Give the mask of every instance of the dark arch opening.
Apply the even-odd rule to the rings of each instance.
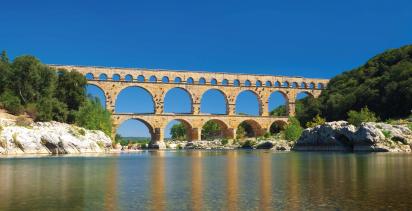
[[[213,85],[217,85],[217,80],[213,78],[211,81],[212,86]]]
[[[153,137],[153,129],[151,125],[145,121],[140,119],[128,119],[120,124],[117,128],[116,131],[116,139],[115,141],[125,147],[130,148],[134,147],[139,148],[146,148]]]
[[[190,94],[186,89],[178,87],[170,89],[165,95],[164,100],[164,112],[167,113],[183,113],[185,114],[192,113],[192,98]]]
[[[247,87],[251,86],[251,84],[250,80],[246,80],[244,83],[244,86],[248,86]]]
[[[259,80],[257,80],[256,83],[256,87],[261,87],[262,86],[262,82]]]
[[[325,86],[321,83],[318,83],[317,88],[319,89],[323,89],[324,87]]]
[[[271,87],[272,85],[271,81],[266,81],[265,84],[266,87]]]
[[[217,114],[227,114],[227,99],[225,95],[221,90],[215,89],[210,89],[208,90],[202,94],[200,108],[200,112],[202,113]]]
[[[293,82],[291,87],[294,88],[298,88],[299,87],[298,83],[294,82]]]
[[[286,122],[279,120],[275,121],[271,124],[269,131],[271,135],[275,135],[278,134],[286,128],[284,127],[288,124]]]
[[[138,113],[142,114],[149,113],[154,113],[154,103],[152,95],[145,89],[141,87],[133,86],[132,87],[128,87],[122,90],[118,95],[116,99],[115,106],[115,112],[118,113]]]
[[[275,91],[269,96],[268,105],[268,111],[270,116],[287,116],[287,95],[280,91]]]
[[[300,88],[307,88],[307,84],[305,82],[301,82]]]
[[[164,135],[165,133],[165,140],[170,140],[177,141],[175,140],[182,141],[190,141],[192,140],[191,133],[192,128],[190,124],[185,120],[180,119],[176,119],[170,121],[165,128]]]
[[[213,119],[208,121],[202,126],[201,137],[202,140],[208,140],[223,139],[228,137],[227,130],[228,132],[228,127],[223,121],[215,119]]]
[[[255,92],[249,90],[245,90],[245,91],[240,92],[236,98],[236,114],[241,115],[250,115],[257,116],[261,114],[261,103],[259,98]]]
[[[282,83],[283,88],[284,87],[289,87],[289,82],[285,81]]]
[[[162,82],[165,83],[169,83],[169,78],[166,76],[165,75],[162,79]]]
[[[314,89],[315,87],[315,83],[311,82],[313,83],[310,83],[309,87],[310,89]]]
[[[281,85],[279,81],[276,81],[274,84],[275,87],[280,87]]]
[[[238,125],[236,133],[236,137],[239,139],[249,138],[253,137],[257,137],[263,135],[262,132],[261,126],[255,121],[253,120],[245,120]]]

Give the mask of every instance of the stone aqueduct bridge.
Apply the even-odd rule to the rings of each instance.
[[[112,112],[114,127],[113,135],[121,123],[129,119],[137,119],[144,123],[148,128],[151,134],[153,144],[164,140],[164,129],[171,120],[179,120],[188,128],[187,138],[191,140],[200,140],[202,127],[207,121],[212,120],[218,123],[223,129],[223,134],[230,139],[235,138],[237,128],[244,120],[251,125],[256,136],[262,135],[269,130],[272,124],[285,124],[288,116],[280,117],[269,116],[268,104],[271,93],[278,91],[283,95],[286,101],[288,115],[295,115],[295,101],[298,93],[304,92],[314,97],[318,97],[327,84],[329,80],[310,78],[247,74],[198,72],[120,68],[114,68],[79,66],[69,66],[51,65],[52,67],[78,71],[88,78],[88,83],[97,86],[104,92],[106,101],[106,108]],[[121,91],[128,87],[139,87],[145,89],[151,94],[155,106],[154,113],[150,114],[115,113],[116,98]],[[185,90],[191,98],[192,104],[191,113],[187,114],[164,113],[164,98],[167,92],[175,87]],[[203,93],[211,89],[218,90],[226,97],[226,115],[205,114],[200,113],[200,104]],[[236,114],[235,109],[237,96],[244,90],[249,90],[255,94],[259,103],[259,116],[248,116]]]

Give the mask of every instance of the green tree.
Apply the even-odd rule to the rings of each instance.
[[[294,117],[289,117],[288,124],[285,128],[284,133],[286,140],[291,141],[296,141],[300,136],[303,130],[303,129],[301,126],[299,121]]]
[[[102,107],[98,98],[97,97],[95,98],[86,100],[86,102],[80,107],[78,112],[76,112],[76,119],[75,123],[79,126],[84,127],[88,129],[95,130],[101,130],[106,134],[110,136],[112,131],[111,113],[106,110],[106,109]]]
[[[376,122],[377,120],[377,118],[375,114],[368,109],[368,107],[364,107],[358,112],[359,111],[354,111],[352,110],[348,112],[348,119],[347,119],[349,123],[354,125],[358,127],[359,126],[360,126],[362,122]]]
[[[206,122],[202,129],[201,136],[202,136],[202,140],[211,140],[215,139],[222,138],[222,129],[219,124],[213,121],[210,121]]]
[[[52,120],[60,122],[65,122],[68,114],[67,105],[61,102],[55,98],[50,97],[48,98],[43,98],[38,101],[36,105],[36,109],[37,111],[35,115],[35,121],[50,121]]]
[[[68,112],[67,122],[74,123],[75,119],[75,111],[77,111],[82,104],[86,101],[87,97],[85,92],[85,88],[87,81],[85,77],[80,73],[76,71],[68,71],[63,69],[59,69],[58,71],[57,88],[56,86],[55,96],[59,101],[67,105]]]
[[[2,107],[8,111],[12,114],[17,115],[21,114],[23,112],[24,108],[21,104],[19,97],[15,96],[14,93],[9,90],[5,90],[0,96],[0,100]]]
[[[183,123],[179,123],[174,125],[173,125],[171,129],[171,130],[170,134],[171,132],[172,139],[177,140],[185,140],[186,138],[186,128],[184,124]]]

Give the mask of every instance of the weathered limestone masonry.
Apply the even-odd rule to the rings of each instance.
[[[304,92],[314,97],[318,97],[323,89],[327,86],[328,80],[324,79],[247,74],[200,72],[157,70],[122,68],[89,67],[85,66],[63,66],[51,65],[52,67],[78,71],[88,78],[88,83],[97,86],[105,93],[106,103],[106,108],[113,113],[113,120],[114,124],[113,135],[115,135],[116,129],[122,122],[131,119],[138,119],[146,125],[151,133],[153,146],[164,140],[164,129],[170,120],[179,120],[185,124],[188,129],[188,139],[193,140],[200,140],[202,127],[207,121],[212,120],[220,124],[224,131],[224,135],[229,139],[234,138],[239,124],[246,120],[251,125],[256,136],[262,135],[269,130],[272,124],[285,124],[288,117],[275,117],[269,116],[268,104],[271,93],[278,91],[285,97],[287,104],[287,114],[292,117],[295,113],[295,101],[298,93]],[[153,114],[115,113],[116,98],[121,91],[128,87],[141,87],[148,91],[152,96],[155,107]],[[188,114],[172,114],[163,112],[164,98],[168,90],[177,87],[183,89],[191,96],[192,104],[192,112]],[[227,115],[200,114],[200,105],[202,94],[211,89],[219,90],[226,98]],[[250,90],[258,97],[260,116],[251,116],[239,115],[235,113],[236,99],[239,93],[246,90]]]

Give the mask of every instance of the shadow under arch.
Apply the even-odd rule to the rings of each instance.
[[[270,124],[269,129],[270,134],[276,134],[282,131],[286,127],[287,123],[286,121],[280,120],[276,120],[274,121]]]
[[[146,113],[155,113],[155,104],[153,96],[151,92],[145,88],[144,87],[133,85],[135,86],[129,86],[123,89],[116,95],[114,99],[115,101],[115,113],[134,113],[138,114],[138,113],[142,114]],[[138,112],[135,110],[140,109],[144,110],[142,112]],[[127,102],[125,105],[119,105],[119,103],[122,104],[124,103]],[[143,104],[140,102],[144,102],[148,104]],[[135,106],[139,105],[141,108]],[[133,100],[139,100],[134,102],[133,101]],[[123,106],[127,106],[124,109]],[[123,97],[127,99],[122,99]],[[128,95],[128,96],[124,96],[124,95]],[[133,96],[131,97],[129,96],[131,95]]]
[[[191,93],[186,89],[182,87],[175,87],[170,89],[165,93],[163,101],[164,103],[164,112],[186,114],[193,113],[193,98]],[[185,105],[175,105],[175,103],[184,101],[187,99],[188,101],[189,99],[189,105],[187,109]],[[185,94],[185,96],[181,96],[181,92]],[[183,109],[182,111],[180,110],[177,111],[176,109]],[[182,99],[183,98],[184,98],[187,97],[186,99]],[[186,104],[186,102],[183,103]]]
[[[243,134],[244,136],[249,137],[256,137],[264,135],[264,131],[262,129],[261,125],[256,121],[252,119],[248,119],[239,123],[238,128],[237,126],[238,131],[240,127],[243,127],[244,129],[245,134]]]
[[[187,120],[180,118],[175,118],[177,119],[170,120],[166,125],[165,130],[170,129],[170,139],[173,140],[184,140],[189,141],[193,140],[192,134],[192,130],[193,128],[191,123]],[[173,138],[172,130],[171,126],[169,129],[169,125],[171,124],[175,125],[177,124],[181,124],[184,126],[185,132],[184,130],[185,136],[186,137],[179,137]],[[165,137],[166,135],[166,130],[165,132]]]
[[[260,116],[262,113],[262,100],[258,94],[255,91],[251,90],[243,90],[236,95],[235,102],[235,108],[236,114],[247,115],[253,116],[258,115]],[[257,111],[251,112],[247,112],[243,111],[243,105],[239,105],[242,104],[238,101],[241,101],[242,95],[246,95],[247,98],[249,93],[253,95],[256,100],[257,104]],[[251,107],[249,104],[247,107]],[[250,101],[247,102],[250,103]]]
[[[225,122],[221,120],[217,119],[211,119],[207,121],[202,125],[201,135],[201,139],[204,140],[210,140],[228,138],[228,139],[233,138],[230,133],[228,124]],[[217,125],[217,128],[214,126]]]
[[[85,87],[87,95],[90,97],[97,97],[101,101],[102,107],[106,108],[106,102],[107,98],[106,94],[102,88],[98,85],[89,83],[87,83]]]
[[[203,92],[200,99],[200,110],[202,113],[219,114],[228,114],[228,101],[226,93],[219,89],[213,88],[212,88]],[[221,97],[223,97],[224,108],[221,110],[224,112],[210,112],[210,108],[206,108],[205,104],[204,106],[206,100],[208,100],[210,94],[214,95],[214,93],[212,92],[219,93],[217,94]],[[212,101],[213,105],[208,105],[211,107],[215,107],[213,108],[219,107],[222,105],[217,105],[215,104],[221,100],[222,99],[218,99],[219,101],[216,100],[217,96],[211,96],[214,98],[213,100],[209,99]],[[207,105],[210,102],[206,102]]]

